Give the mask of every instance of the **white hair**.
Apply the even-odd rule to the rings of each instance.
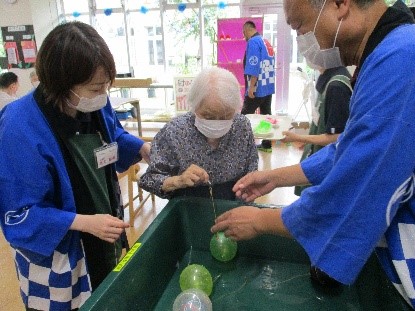
[[[226,108],[230,108],[235,110],[235,112],[239,110],[242,103],[240,91],[240,86],[235,76],[229,71],[225,69],[217,67],[210,67],[212,68],[203,69],[196,77],[193,81],[187,99],[190,109],[193,113],[202,104],[204,100],[210,97],[215,96],[219,102]]]

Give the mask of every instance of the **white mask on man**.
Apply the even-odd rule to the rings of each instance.
[[[227,120],[209,120],[200,118],[197,116],[195,116],[195,125],[196,127],[205,137],[215,139],[225,136],[229,131],[232,125],[233,121],[233,119]]]
[[[328,69],[343,66],[338,47],[335,47],[336,42],[338,33],[342,22],[342,19],[338,26],[334,40],[333,47],[325,50],[321,50],[320,45],[315,35],[315,31],[321,14],[324,8],[326,1],[325,0],[317,18],[313,31],[311,31],[303,35],[297,36],[297,40],[298,48],[299,52],[306,58],[307,63],[311,68],[316,69]]]
[[[106,106],[107,100],[107,95],[106,93],[98,95],[97,96],[93,98],[89,98],[81,97],[71,90],[70,90],[73,94],[79,98],[79,102],[77,106],[74,105],[69,102],[69,99],[67,102],[69,106],[79,111],[86,113],[96,111],[101,109]]]

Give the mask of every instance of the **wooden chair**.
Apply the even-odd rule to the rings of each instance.
[[[124,208],[128,207],[129,211],[129,222],[131,227],[134,227],[134,222],[136,215],[140,212],[147,200],[151,197],[153,206],[154,206],[155,202],[155,195],[152,193],[148,193],[144,198],[143,191],[138,185],[139,178],[138,174],[140,170],[139,163],[130,166],[128,170],[122,173],[118,174],[118,178],[119,180],[123,178],[127,177],[128,201],[124,206]],[[138,193],[137,195],[134,195],[134,183],[137,183]],[[138,197],[139,203],[137,207],[134,207],[134,202]]]

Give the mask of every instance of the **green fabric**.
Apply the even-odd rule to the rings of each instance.
[[[72,136],[69,140],[70,151],[79,169],[82,174],[89,189],[93,200],[94,205],[93,214],[99,213],[102,214],[112,214],[110,206],[109,198],[105,175],[105,166],[97,170],[94,153],[94,149],[101,147],[103,145],[98,134],[81,134]]]
[[[97,169],[95,160],[94,149],[101,147],[103,144],[98,134],[81,134],[75,135],[68,139],[68,145],[69,151],[73,157],[76,164],[84,179],[93,202],[86,207],[82,207],[82,214],[109,214],[114,216],[110,203],[107,183],[106,178],[105,167]],[[113,244],[102,240],[88,234],[83,234],[82,237],[84,245],[90,247],[96,247],[97,252],[103,253],[105,257],[101,258],[92,254],[88,255],[86,251],[88,267],[97,267],[97,273],[101,275],[101,278],[109,273],[115,266],[118,262],[118,258],[120,258],[122,248],[121,239],[119,239]],[[91,281],[96,277],[91,272]]]
[[[319,120],[317,125],[312,121],[310,125],[309,135],[318,135],[326,132],[326,128],[325,111],[325,102],[326,94],[329,84],[334,81],[338,81],[343,83],[347,86],[352,90],[349,78],[343,75],[335,75],[328,81],[323,92],[324,93],[318,93],[317,101],[316,104],[319,104]],[[302,156],[300,162],[307,158],[318,151],[324,147],[324,146],[312,144],[306,144],[304,147]],[[305,186],[296,186],[294,191],[295,195],[300,196],[302,191],[309,186],[307,185]]]

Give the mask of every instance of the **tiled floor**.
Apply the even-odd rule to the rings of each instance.
[[[20,298],[18,284],[14,264],[9,246],[0,231],[0,310],[15,311],[25,310]],[[260,157],[259,170],[273,168],[299,163],[298,162],[301,156],[301,151],[294,146],[287,146],[284,144],[279,144],[273,148],[273,152],[269,153],[259,152]],[[166,204],[167,200],[156,198],[155,207],[149,199],[142,210],[136,217],[134,223],[134,227],[127,229],[127,234],[130,244],[134,243]],[[265,196],[257,200],[258,203],[269,203],[285,205],[295,200],[296,196],[293,193],[293,187],[277,189]],[[121,181],[121,186],[123,194],[124,200],[127,200],[126,189],[126,185],[125,181]]]

